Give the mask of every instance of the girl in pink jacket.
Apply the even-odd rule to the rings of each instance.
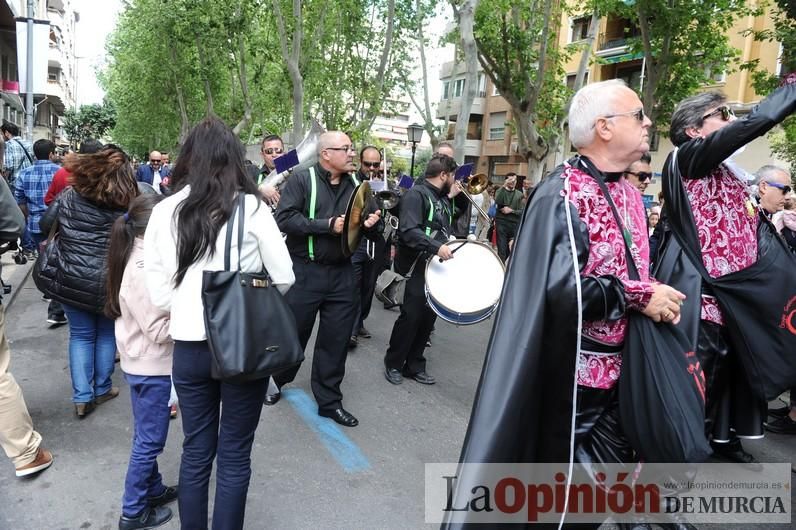
[[[115,320],[115,336],[121,359],[121,367],[130,388],[134,425],[134,434],[126,478],[119,528],[125,530],[156,527],[166,523],[172,516],[172,511],[164,505],[177,499],[177,487],[166,487],[158,470],[157,459],[166,444],[170,416],[169,401],[170,396],[173,343],[169,334],[169,314],[151,304],[144,277],[144,260],[143,236],[153,208],[162,196],[145,193],[131,202],[128,213],[117,219],[112,228],[108,262],[106,315]]]

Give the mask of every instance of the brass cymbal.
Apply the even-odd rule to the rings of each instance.
[[[366,217],[366,207],[371,197],[371,190],[368,182],[364,181],[355,189],[350,198],[346,210],[341,241],[343,254],[347,257],[351,256],[357,249],[361,240],[363,224]]]

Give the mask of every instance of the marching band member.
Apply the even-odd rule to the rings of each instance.
[[[354,147],[346,133],[330,130],[319,137],[318,162],[307,170],[296,171],[287,182],[280,198],[276,218],[280,230],[287,235],[287,246],[293,260],[293,266],[297,279],[296,285],[286,294],[286,300],[294,314],[302,347],[306,347],[318,313],[320,318],[312,366],[311,385],[320,416],[331,418],[339,424],[350,427],[358,426],[358,420],[343,408],[340,385],[344,376],[349,334],[354,322],[356,308],[353,269],[350,258],[343,255],[341,237],[344,225],[343,214],[350,198],[359,183],[353,172]],[[380,211],[367,216],[364,222],[366,237],[379,237],[381,228]],[[298,368],[274,376],[279,387],[293,380],[297,372]]]
[[[453,258],[452,249],[446,245],[455,215],[453,199],[461,189],[454,181],[456,162],[448,155],[434,155],[427,165],[424,179],[419,181],[402,196],[395,268],[401,274],[412,274],[407,280],[405,293],[400,315],[394,325],[385,359],[385,377],[392,384],[401,384],[405,376],[423,384],[435,384],[435,378],[426,372],[426,361],[423,354],[437,315],[426,304],[425,290],[424,263],[427,258],[435,255],[444,260]]]

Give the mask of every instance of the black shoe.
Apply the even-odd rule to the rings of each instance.
[[[372,335],[363,325],[359,330],[357,334],[359,336],[365,338],[370,338],[373,336]]]
[[[50,303],[51,299],[48,295],[44,294],[42,296],[42,300]]]
[[[358,425],[358,419],[341,407],[332,411],[326,411],[320,410],[318,414],[323,417],[330,418],[339,424],[348,427],[354,427]]]
[[[63,313],[57,314],[59,313],[48,314],[47,323],[51,325],[51,327],[67,324],[68,321]]]
[[[741,445],[739,440],[723,444],[715,443],[711,444],[714,451],[714,456],[722,460],[745,465],[749,469],[755,471],[761,471],[763,468],[762,464],[751,454],[745,451]]]
[[[350,349],[355,349],[358,345],[358,340],[356,335],[352,335],[349,340],[348,347]]]
[[[432,343],[431,345],[431,342],[429,338],[426,342],[425,346],[427,347],[431,347]]]
[[[777,418],[781,418],[789,415],[791,408],[790,406],[783,406],[783,407],[772,409],[768,409],[767,414]]]
[[[436,379],[425,371],[421,371],[416,373],[412,374],[404,372],[403,376],[414,380],[419,383],[427,385],[432,385],[436,383]]]
[[[796,434],[796,423],[787,413],[786,415],[768,423],[765,425],[766,429],[774,433],[781,434]]]
[[[395,385],[400,385],[403,381],[403,377],[399,370],[392,368],[386,368],[385,371],[385,378],[391,383]]]
[[[268,406],[272,406],[278,403],[281,398],[281,391],[277,391],[276,393],[272,394],[266,394],[264,401],[264,404]]]
[[[159,496],[147,498],[147,502],[148,506],[154,508],[154,507],[163,506],[172,502],[176,501],[178,497],[178,486],[167,486],[163,493]]]
[[[160,507],[146,508],[137,517],[126,517],[122,515],[119,520],[119,530],[139,530],[155,528],[164,524],[172,518],[172,512],[170,508],[161,506]]]

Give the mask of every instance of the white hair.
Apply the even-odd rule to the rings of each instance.
[[[595,133],[594,126],[598,117],[609,115],[614,112],[615,94],[619,88],[627,88],[626,82],[618,79],[614,79],[595,83],[587,84],[574,95],[571,102],[568,118],[569,134],[572,145],[577,149],[585,147],[592,143]]]
[[[786,168],[775,165],[768,164],[770,165],[765,165],[759,168],[755,174],[755,179],[753,183],[759,186],[760,182],[769,179],[777,178],[776,177],[778,173],[782,173],[786,175],[789,181],[791,177],[790,172]]]

